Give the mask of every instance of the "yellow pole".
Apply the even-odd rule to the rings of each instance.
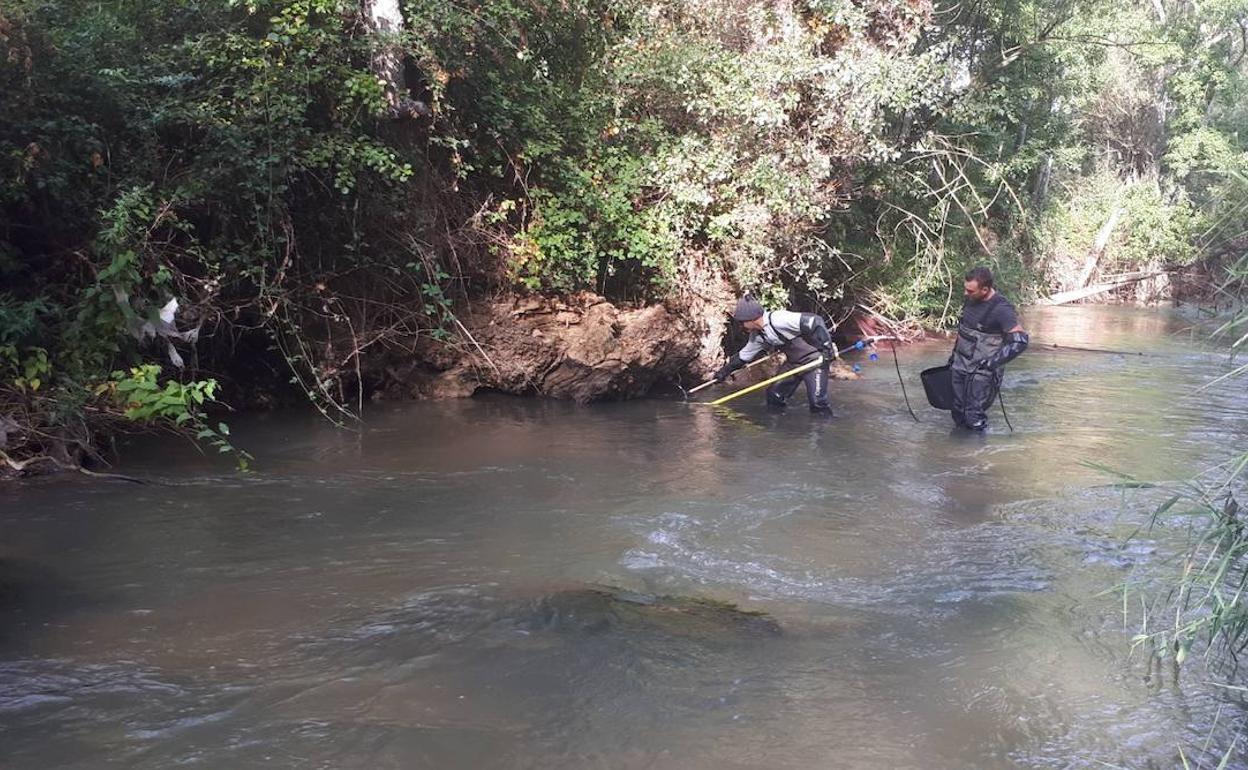
[[[708,403],[712,405],[720,405],[743,395],[754,392],[773,383],[808,371],[824,364],[825,360],[821,356],[819,359],[793,369],[774,376],[765,380],[737,391],[714,401]]]

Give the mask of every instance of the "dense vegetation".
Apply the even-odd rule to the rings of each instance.
[[[1248,1],[1068,0],[928,4],[927,0],[745,0],[452,2],[353,3],[336,0],[110,0],[13,0],[0,9],[0,445],[6,463],[76,462],[103,430],[138,420],[184,425],[228,453],[227,429],[203,413],[212,398],[249,403],[299,393],[333,416],[358,406],[368,374],[364,361],[430,336],[454,338],[458,302],[489,293],[597,291],[618,302],[658,301],[697,293],[705,276],[831,312],[861,305],[894,318],[948,318],[950,278],[971,262],[991,261],[1022,293],[1077,288],[1099,277],[1236,257],[1244,244],[1244,59],[1248,44]]]

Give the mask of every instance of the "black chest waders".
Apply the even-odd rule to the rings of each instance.
[[[980,331],[963,324],[959,326],[951,367],[954,372],[970,374],[979,370],[983,364],[999,351],[1004,344],[1004,335]]]
[[[781,342],[775,347],[784,353],[787,363],[793,365],[801,365],[814,360],[817,356],[821,355],[817,349],[800,336],[787,337],[776,328],[769,315],[767,324],[772,334]]]
[[[987,423],[986,411],[998,395],[1002,377],[1002,372],[989,370],[983,366],[1005,345],[1005,336],[978,330],[966,324],[960,324],[949,371],[953,402],[951,412],[955,424],[975,430],[983,430]]]
[[[800,384],[805,384],[809,408],[813,413],[831,415],[832,411],[828,399],[829,361],[823,366],[815,367],[802,374],[800,378],[795,376],[775,383],[766,389],[765,395],[767,404],[774,408],[783,408]],[[767,325],[773,335],[780,343],[777,347],[784,353],[786,360],[780,371],[790,370],[819,360],[822,356],[820,351],[800,336],[786,336],[777,329],[769,315],[767,319]]]

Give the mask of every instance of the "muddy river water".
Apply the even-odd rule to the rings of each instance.
[[[663,399],[585,406],[509,398],[372,406],[360,431],[340,431],[306,415],[265,414],[232,419],[236,441],[257,455],[257,471],[245,477],[175,441],[144,441],[128,451],[123,471],[159,482],[146,486],[59,476],[0,488],[0,768],[194,767],[411,768],[956,768],[1177,767],[1178,752],[1226,746],[1246,713],[1232,692],[1210,686],[1198,664],[1178,677],[1152,675],[1128,646],[1139,620],[1109,588],[1133,575],[1159,572],[1179,533],[1159,530],[1125,542],[1147,511],[1147,495],[1118,490],[1093,462],[1149,479],[1182,479],[1230,456],[1248,433],[1248,396],[1241,381],[1195,390],[1228,369],[1226,358],[1182,331],[1189,321],[1172,313],[1118,308],[1069,308],[1024,313],[1034,341],[1140,351],[1138,356],[1031,350],[1009,367],[1004,394],[1014,433],[995,410],[985,438],[954,434],[946,415],[923,405],[916,373],[945,359],[948,345],[907,346],[900,359],[921,424],[907,415],[889,354],[864,365],[862,381],[832,384],[833,422],[813,422],[801,403],[778,415],[749,397],[725,411]]]

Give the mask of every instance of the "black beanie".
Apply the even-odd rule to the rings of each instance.
[[[764,313],[764,309],[760,303],[756,301],[753,297],[746,295],[738,301],[731,317],[735,321],[741,322],[753,320],[761,317]]]

